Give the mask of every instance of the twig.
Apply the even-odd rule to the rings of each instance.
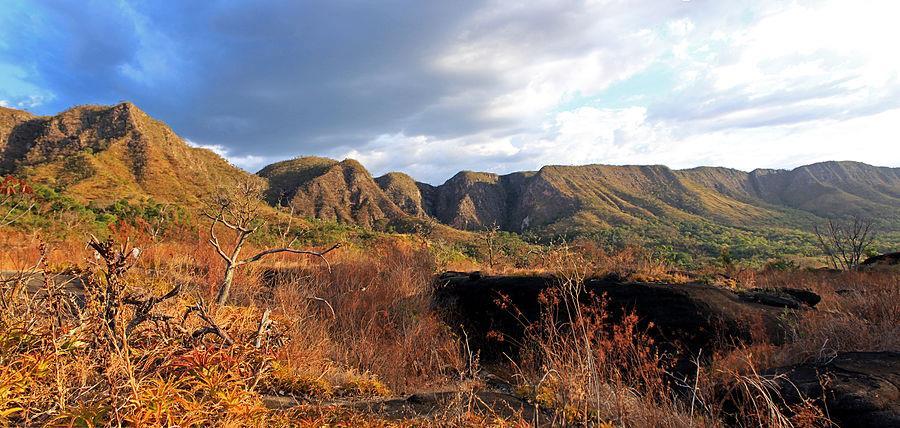
[[[208,334],[214,334],[220,337],[225,342],[226,346],[230,346],[234,344],[233,339],[228,335],[226,331],[219,326],[209,315],[207,311],[207,305],[201,297],[199,301],[192,306],[188,307],[182,319],[182,325],[191,312],[196,312],[199,317],[208,325],[195,330],[190,336],[195,340],[200,340],[204,336]]]
[[[264,312],[260,320],[256,334],[254,345],[255,348],[260,348],[264,332],[267,330],[271,322],[269,319],[269,316],[271,312],[271,309],[267,308]]]

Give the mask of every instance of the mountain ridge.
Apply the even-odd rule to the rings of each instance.
[[[483,230],[493,228],[519,233],[564,234],[596,231],[617,227],[638,228],[650,225],[714,224],[736,229],[767,228],[805,230],[826,218],[860,215],[879,219],[890,231],[900,231],[900,168],[878,167],[852,161],[819,162],[790,169],[757,169],[747,172],[731,168],[705,166],[676,170],[663,165],[545,165],[538,170],[501,174],[463,170],[439,185],[418,182],[407,174],[394,171],[375,178],[362,164],[349,158],[341,161],[320,157],[300,157],[273,163],[250,175],[209,150],[192,147],[167,126],[128,102],[112,106],[77,106],[53,116],[38,116],[19,110],[0,107],[0,173],[17,175],[56,188],[88,202],[108,202],[122,198],[153,198],[159,201],[197,205],[204,196],[231,180],[264,180],[269,184],[265,196],[268,204],[290,206],[296,214],[371,227],[430,219],[461,230]]]
[[[653,218],[691,221],[705,218],[734,227],[759,226],[797,226],[784,223],[781,219],[791,216],[801,224],[810,225],[821,218],[864,214],[885,218],[893,228],[900,222],[895,212],[900,202],[895,196],[900,189],[900,168],[876,167],[853,161],[842,162],[830,161],[803,166],[790,170],[759,169],[749,172],[721,167],[699,167],[677,170],[661,165],[630,165],[620,166],[596,164],[575,166],[547,165],[536,171],[515,172],[501,175],[487,172],[461,171],[439,186],[416,182],[403,173],[389,173],[375,179],[381,191],[406,214],[417,216],[425,215],[458,229],[477,230],[494,227],[515,232],[522,232],[532,229],[564,230],[634,224]],[[389,178],[403,177],[405,190],[390,189]]]
[[[133,104],[125,102],[112,106],[77,106],[53,116],[16,115],[7,111],[0,113],[0,174],[17,174],[34,182],[56,188],[64,188],[69,195],[86,202],[108,203],[118,199],[154,199],[158,201],[196,206],[206,194],[212,193],[219,185],[236,180],[258,180],[256,176],[239,169],[209,150],[190,146],[164,123],[152,118]]]

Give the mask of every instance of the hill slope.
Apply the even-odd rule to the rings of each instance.
[[[122,103],[114,106],[78,106],[52,117],[35,117],[23,112],[0,110],[0,173],[13,173],[39,183],[60,189],[79,200],[105,203],[122,198],[135,199],[153,198],[158,201],[194,205],[220,185],[241,179],[249,179],[253,176],[233,166],[211,151],[189,146],[165,124],[152,118],[131,103]]]
[[[353,159],[340,162],[322,158],[299,158],[271,164],[257,174],[271,182],[267,197],[270,202],[291,206],[297,215],[357,224],[368,227],[383,221],[388,222],[403,219],[409,215],[387,196],[364,167]]]
[[[407,214],[416,217],[423,217],[427,215],[422,196],[421,183],[417,183],[413,178],[406,174],[398,172],[391,172],[379,177],[374,180],[389,199]]]
[[[398,210],[408,216],[429,216],[457,229],[478,230],[495,226],[513,232],[576,233],[614,227],[642,227],[649,224],[674,225],[686,223],[706,223],[744,230],[751,228],[806,230],[824,218],[858,214],[877,219],[890,231],[900,230],[900,169],[875,167],[855,162],[830,162],[805,166],[792,170],[757,170],[750,173],[726,168],[703,167],[684,170],[672,170],[664,166],[612,166],[608,165],[546,166],[535,172],[520,172],[504,175],[466,171],[459,173],[439,186],[417,183],[405,174],[391,173],[378,178],[373,186],[365,169],[357,163],[352,162],[352,175],[345,172],[349,161],[339,162],[318,158],[303,158],[293,161],[296,176],[303,176],[299,192],[291,193],[293,205],[317,208],[303,210],[308,214],[369,225],[373,217],[396,218]],[[286,179],[270,172],[287,164],[283,162],[266,168],[260,174],[281,188]],[[358,215],[361,200],[381,210]],[[326,198],[327,194],[354,194],[349,197]],[[356,185],[345,177],[357,177],[363,185]],[[339,165],[344,165],[341,174],[332,170]]]
[[[133,199],[153,198],[159,201],[193,205],[220,186],[239,179],[264,179],[268,181],[267,201],[273,205],[290,205],[297,214],[370,227],[388,224],[410,227],[434,220],[458,229],[481,230],[496,226],[503,230],[553,236],[625,230],[637,235],[662,234],[700,242],[718,239],[720,235],[737,235],[750,240],[759,235],[785,236],[806,230],[825,218],[860,215],[879,220],[881,228],[894,237],[900,236],[900,168],[875,167],[857,162],[824,162],[787,170],[756,170],[748,172],[710,166],[676,171],[660,165],[638,166],[585,165],[581,166],[546,166],[535,172],[518,172],[504,175],[464,170],[437,187],[417,182],[406,174],[390,173],[375,179],[358,161],[309,157],[283,161],[265,167],[255,177],[235,167],[211,151],[190,147],[166,125],[152,118],[130,103],[111,106],[79,106],[54,116],[44,117],[0,107],[0,174],[12,173],[60,190],[82,201],[104,203],[124,198]]]

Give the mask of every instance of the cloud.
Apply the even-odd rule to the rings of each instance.
[[[900,108],[845,120],[824,119],[811,122],[766,127],[725,129],[699,134],[685,134],[675,127],[650,120],[644,108],[605,109],[583,107],[572,111],[560,112],[544,123],[541,134],[525,133],[498,140],[488,138],[481,140],[437,139],[424,136],[384,135],[356,150],[329,153],[336,158],[350,157],[360,160],[377,174],[400,169],[433,184],[438,184],[457,171],[459,165],[479,165],[490,171],[502,173],[524,170],[536,170],[545,165],[565,165],[597,163],[618,165],[635,164],[660,164],[675,168],[726,165],[747,171],[769,165],[791,168],[825,160],[855,160],[877,165],[900,165],[900,153],[896,149],[896,135],[900,134]]]
[[[890,40],[900,39],[900,29],[889,18],[900,12],[900,5],[890,1],[851,2],[847,1],[789,2],[776,6],[748,25],[732,28],[710,27],[687,37],[681,49],[687,52],[685,57],[674,60],[670,66],[690,78],[690,82],[665,102],[651,108],[653,117],[663,120],[695,121],[700,130],[765,126],[813,121],[824,118],[850,118],[872,114],[900,107],[900,60],[890,53]]]
[[[217,154],[232,164],[248,171],[258,171],[268,164],[284,159],[280,158],[252,155],[246,155],[238,156],[232,154],[230,149],[218,144],[206,145],[197,143],[191,140],[186,140],[187,144],[193,147],[205,149],[209,150]]]
[[[0,11],[0,97],[12,105],[28,104],[40,113],[54,113],[75,104],[131,100],[193,141],[200,141],[251,172],[271,160],[311,154],[356,157],[375,171],[402,170],[429,181],[441,181],[460,169],[497,170],[534,169],[545,163],[662,163],[680,167],[706,163],[746,168],[792,166],[800,159],[819,160],[826,156],[859,160],[870,159],[867,153],[848,149],[846,138],[865,134],[886,153],[873,160],[898,165],[898,152],[882,144],[886,136],[869,130],[894,131],[891,121],[900,105],[900,61],[893,51],[900,32],[892,20],[900,7],[887,0],[818,2],[761,0],[752,2],[577,0],[415,2],[398,0],[364,3],[328,0],[292,2],[270,0],[250,3],[226,1],[60,3],[13,1]],[[849,126],[869,127],[854,134]]]

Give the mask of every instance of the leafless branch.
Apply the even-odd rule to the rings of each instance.
[[[130,296],[123,299],[125,304],[135,307],[133,318],[126,327],[126,335],[130,335],[137,326],[146,321],[151,321],[168,320],[172,317],[154,314],[150,313],[157,304],[177,296],[182,291],[182,285],[180,282],[168,292],[162,296],[158,297],[151,297],[144,299],[140,299]]]
[[[838,222],[834,220],[829,220],[824,231],[817,226],[813,228],[820,246],[834,269],[852,270],[857,269],[866,250],[874,241],[875,237],[873,221],[863,219],[856,216],[847,222]]]
[[[244,264],[254,262],[259,260],[265,256],[273,254],[287,252],[285,253],[310,255],[317,257],[324,261],[330,271],[330,265],[324,256],[335,249],[340,248],[341,244],[337,243],[323,251],[319,252],[308,250],[302,250],[290,248],[281,248],[271,249],[260,252],[253,256],[238,262],[238,264]]]
[[[269,317],[271,310],[267,308],[264,312],[260,320],[256,334],[254,342],[254,348],[261,348],[263,336],[271,323]]]
[[[198,302],[188,308],[185,313],[182,319],[183,324],[191,313],[196,313],[207,325],[196,330],[190,336],[195,340],[199,340],[207,334],[214,334],[222,339],[227,346],[230,346],[234,344],[233,339],[228,335],[226,331],[219,326],[209,315],[207,309],[207,305],[201,297]]]

